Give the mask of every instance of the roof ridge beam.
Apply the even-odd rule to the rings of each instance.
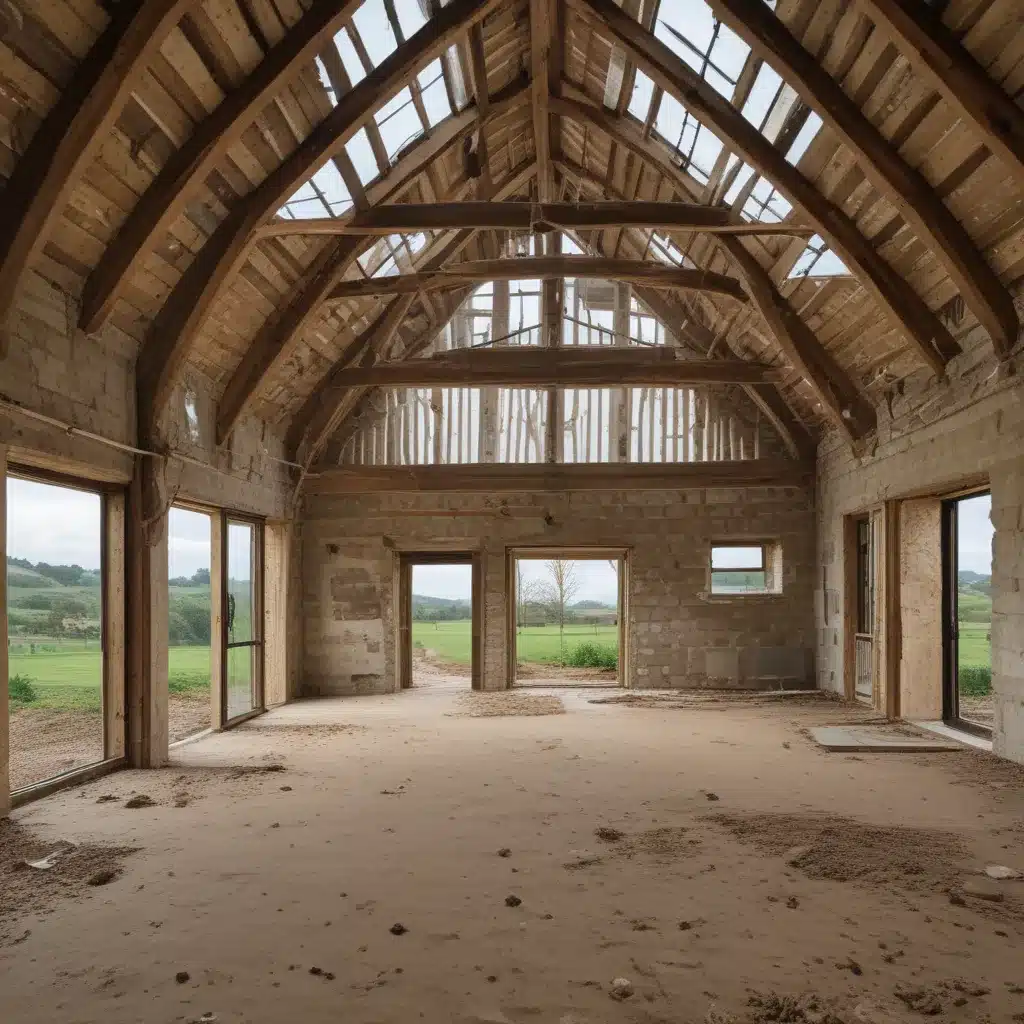
[[[797,40],[763,0],[707,0],[713,11],[800,94],[857,158],[872,185],[886,195],[941,262],[969,306],[989,334],[997,353],[1005,355],[1015,346],[1020,325],[1012,297],[962,224],[957,220],[920,171],[910,165],[810,52]]]
[[[1024,185],[1024,111],[987,72],[946,25],[919,0],[861,0],[861,10],[873,22],[887,32],[918,73],[955,108],[989,149],[1002,160],[1018,185]]]
[[[108,134],[146,66],[190,4],[191,0],[151,0],[115,5],[108,24],[85,55],[15,165],[1,197],[5,215],[0,223],[0,353],[4,351],[8,317],[15,303],[22,275],[45,245],[54,222],[64,213],[70,194]]]
[[[612,38],[626,47],[655,84],[667,90],[703,124],[769,180],[795,206],[802,209],[849,268],[857,270],[894,326],[902,332],[923,360],[938,375],[944,374],[946,362],[961,350],[945,326],[911,286],[878,253],[848,215],[785,160],[785,156],[710,85],[685,64],[671,49],[621,11],[613,0],[567,0],[586,17],[602,26]]]
[[[289,198],[296,188],[327,161],[332,150],[345,143],[401,85],[411,72],[439,55],[475,21],[485,18],[502,0],[453,0],[404,44],[400,46],[370,74],[339,99],[337,105],[260,185],[237,202],[200,250],[172,290],[150,328],[138,360],[137,374],[140,435],[145,439],[152,436],[186,360],[193,339],[204,322],[222,285],[243,262],[253,231]]]

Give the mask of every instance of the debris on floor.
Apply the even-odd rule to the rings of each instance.
[[[870,726],[872,725],[856,725],[812,727],[809,731],[813,740],[824,749],[835,752],[909,752],[916,753],[927,752],[958,751],[963,748],[959,743],[933,736],[899,724]]]
[[[513,691],[484,692],[470,691],[459,695],[457,702],[457,710],[448,713],[448,717],[491,717],[514,716],[539,716],[563,714],[565,709],[561,698],[553,695],[529,694]]]

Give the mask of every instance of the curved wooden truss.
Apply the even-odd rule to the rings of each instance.
[[[305,400],[290,426],[289,445],[315,455],[362,392],[357,373],[376,380],[409,315],[418,310],[429,326],[401,355],[427,344],[474,282],[516,275],[547,279],[593,276],[631,282],[669,318],[676,307],[658,288],[703,290],[702,305],[728,329],[733,315],[713,304],[715,294],[748,304],[833,424],[855,441],[875,428],[875,413],[860,384],[819,341],[771,264],[783,265],[784,235],[793,254],[815,233],[839,256],[919,361],[938,375],[960,350],[944,321],[878,250],[905,226],[942,273],[942,298],[931,299],[936,277],[920,289],[938,307],[954,287],[1003,357],[1016,350],[1021,330],[1012,295],[976,239],[919,168],[842,79],[849,66],[829,65],[761,0],[706,0],[716,15],[750,45],[753,51],[730,101],[653,32],[659,4],[606,0],[431,0],[426,25],[406,38],[390,0],[384,4],[398,47],[354,85],[331,42],[362,0],[331,0],[310,5],[254,63],[168,155],[86,278],[78,322],[90,332],[104,325],[138,265],[154,251],[263,110],[318,55],[336,96],[333,108],[261,171],[266,177],[224,210],[152,320],[136,366],[140,441],[150,443],[195,342],[219,296],[264,245],[286,262],[298,245],[291,294],[255,334],[244,357],[228,370],[217,416],[217,442],[223,443],[309,329],[340,304],[365,327]],[[4,192],[0,237],[0,325],[5,323],[21,283],[160,47],[190,6],[185,0],[143,0],[119,6],[17,162]],[[867,16],[1000,162],[1013,182],[1024,186],[1024,111],[936,14],[913,0],[863,0]],[[741,109],[764,61],[821,117],[873,188],[898,211],[897,224],[881,240],[786,158],[785,145],[805,121],[794,115],[776,137],[763,134]],[[724,145],[708,181],[699,181],[655,129],[661,96],[671,96]],[[304,182],[332,159],[351,196],[353,211],[337,218],[285,221],[276,213]],[[738,169],[735,154],[790,201],[795,213],[776,225],[741,219],[742,201],[722,199]],[[426,131],[389,160],[374,114],[409,82]],[[437,57],[458,70],[465,93],[444,119],[428,128],[415,74]],[[368,279],[358,260],[381,238],[423,231],[427,240],[411,271]],[[654,235],[700,237],[697,260],[673,266],[644,258]],[[561,256],[538,240],[563,230],[611,238],[586,257]],[[604,101],[577,70],[581,57],[566,41],[582,22],[590,28],[585,67],[607,66]],[[344,146],[364,127],[381,174],[364,185]],[[747,390],[785,433],[787,412],[771,381],[746,381]],[[500,234],[538,238],[535,257],[498,260]],[[627,111],[639,71],[655,91],[645,123]],[[608,175],[596,174],[585,150],[594,132],[609,141]],[[510,39],[529,14],[529,40],[495,46],[490,30],[499,23]],[[546,284],[543,304],[550,334],[559,302],[557,284]],[[437,186],[437,167],[453,165],[461,149],[463,175]],[[652,172],[660,178],[650,200],[637,200],[639,181]],[[622,153],[627,161],[621,190],[614,186],[613,171]],[[583,130],[581,152],[567,153],[569,134]],[[643,259],[620,257],[624,237]],[[367,311],[368,300],[398,296]],[[454,98],[453,74],[446,74],[445,87]]]

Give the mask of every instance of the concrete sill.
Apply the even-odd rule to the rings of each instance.
[[[697,593],[698,599],[710,604],[754,603],[774,601],[785,596],[781,591],[765,592],[752,592],[740,594],[715,594],[706,591]]]

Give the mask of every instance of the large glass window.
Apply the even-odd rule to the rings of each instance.
[[[12,790],[19,790],[105,759],[104,704],[104,496],[97,491],[13,475],[7,481],[7,559],[9,651],[10,771]]]
[[[226,721],[240,717],[262,706],[262,595],[261,590],[262,568],[262,524],[228,517],[226,524],[225,565],[225,622],[226,642],[224,707]]]

